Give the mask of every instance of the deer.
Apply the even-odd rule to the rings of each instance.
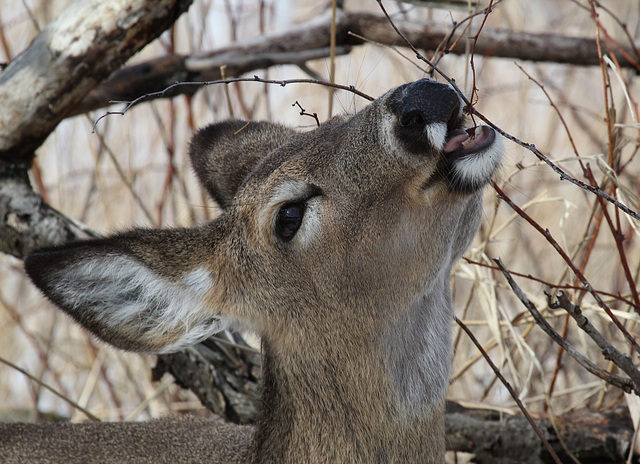
[[[481,221],[483,190],[501,164],[502,148],[499,134],[485,125],[465,129],[465,106],[454,87],[425,78],[395,87],[355,114],[334,116],[313,130],[301,131],[276,123],[233,120],[214,123],[195,133],[188,152],[197,178],[223,212],[212,221],[192,228],[134,229],[105,237],[32,251],[24,261],[26,273],[46,297],[98,338],[122,350],[150,353],[173,353],[229,328],[253,330],[260,335],[263,357],[262,413],[255,427],[190,420],[157,420],[139,424],[2,425],[3,452],[16,462],[31,462],[73,449],[78,462],[121,462],[124,453],[129,462],[345,463],[443,463],[445,458],[444,406],[453,352],[451,336],[453,316],[450,276],[453,267],[472,242]]]

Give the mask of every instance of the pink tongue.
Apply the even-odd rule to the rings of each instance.
[[[471,136],[465,132],[461,134],[456,135],[447,141],[443,148],[444,153],[449,153],[459,149],[462,147],[462,143],[467,140]]]

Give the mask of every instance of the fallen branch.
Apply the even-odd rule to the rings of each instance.
[[[539,464],[551,462],[551,458],[538,438],[533,432],[529,423],[524,417],[491,410],[466,409],[454,403],[448,403],[446,418],[447,450],[471,453],[475,455],[472,462],[479,464],[499,463],[504,464]],[[626,408],[619,408],[605,412],[595,412],[582,411],[555,417],[553,426],[547,418],[539,418],[533,419],[563,463],[572,462],[570,455],[578,456],[581,463],[622,464],[626,462],[633,436],[633,424]]]
[[[277,65],[287,64],[302,65],[308,61],[329,57],[330,29],[330,15],[325,15],[292,27],[284,32],[273,33],[238,42],[223,48],[189,55],[168,55],[124,68],[116,72],[93,91],[68,114],[75,115],[108,106],[111,100],[130,101],[142,95],[160,91],[178,81],[210,81],[223,79],[219,68],[226,64],[225,77],[229,78]],[[593,38],[568,37],[556,34],[534,34],[489,28],[485,27],[475,43],[476,55],[540,62],[554,62],[573,65],[598,66],[597,47]],[[336,25],[336,54],[348,54],[351,46],[361,45],[367,41],[388,45],[397,45],[398,36],[384,17],[368,13],[348,12],[339,12]],[[446,24],[434,21],[419,21],[396,20],[397,25],[417,48],[436,51],[450,36],[451,32]],[[441,54],[466,54],[466,38],[455,42]],[[182,88],[161,97],[170,97],[180,94],[192,94],[197,88]],[[633,67],[633,63],[619,56],[622,67]]]

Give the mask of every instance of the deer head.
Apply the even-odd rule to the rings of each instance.
[[[257,446],[264,455],[294,457],[291,435],[331,414],[330,408],[313,395],[327,395],[353,411],[351,419],[363,425],[350,431],[335,418],[320,428],[319,437],[343,448],[368,439],[379,457],[396,458],[403,453],[389,449],[401,433],[410,436],[413,419],[423,423],[439,409],[446,390],[450,360],[451,295],[448,281],[451,267],[468,247],[479,225],[481,210],[481,191],[499,165],[501,149],[493,130],[485,126],[463,131],[462,102],[451,87],[425,79],[392,89],[355,115],[334,117],[313,131],[301,132],[270,122],[227,121],[206,127],[195,135],[189,151],[197,178],[224,210],[216,220],[195,228],[158,230],[138,229],[104,238],[36,251],[24,260],[28,275],[49,299],[97,336],[120,349],[149,352],[170,352],[194,344],[228,327],[248,327],[261,334],[265,349],[265,405],[285,417],[281,432],[262,427],[258,431]],[[301,433],[297,439],[308,444],[308,437]]]

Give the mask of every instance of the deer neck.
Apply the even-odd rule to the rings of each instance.
[[[451,352],[450,332],[451,320],[451,296],[447,272],[430,290],[384,321],[368,334],[362,334],[358,326],[343,325],[342,332],[335,336],[325,333],[325,338],[287,348],[286,355],[268,340],[263,340],[263,415],[255,437],[254,450],[257,462],[410,462],[440,463],[444,461],[444,423],[443,412],[444,396],[448,383]]]

